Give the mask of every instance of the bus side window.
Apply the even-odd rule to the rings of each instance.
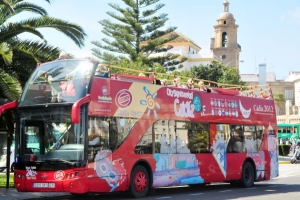
[[[190,150],[190,153],[203,153],[210,152],[210,142],[209,144],[210,138],[210,132],[208,126],[208,124],[196,123],[191,123],[191,124],[187,126],[189,130],[188,131],[188,146]]]
[[[231,125],[231,137],[228,143],[227,148],[227,152],[246,152],[245,143],[245,138],[243,130],[241,126],[237,126],[233,125],[232,127]]]

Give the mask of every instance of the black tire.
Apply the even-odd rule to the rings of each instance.
[[[243,167],[242,172],[241,185],[246,188],[252,187],[254,184],[254,176],[255,176],[253,167],[251,163],[250,162],[246,162]]]
[[[150,186],[149,174],[145,167],[139,165],[135,167],[131,173],[130,180],[130,184],[129,191],[131,196],[135,198],[140,198],[146,196],[149,190]]]

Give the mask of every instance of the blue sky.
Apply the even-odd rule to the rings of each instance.
[[[238,25],[238,42],[242,48],[240,55],[240,60],[245,60],[240,65],[240,73],[245,74],[249,74],[258,73],[258,65],[261,63],[267,63],[267,71],[274,71],[278,79],[283,79],[288,77],[289,71],[300,71],[300,0],[294,0],[283,1],[277,0],[229,0],[229,10],[233,15]],[[56,31],[48,29],[39,30],[43,33],[49,44],[58,46],[68,52],[73,54],[77,57],[91,56],[91,48],[96,47],[89,42],[94,41],[100,41],[105,37],[101,30],[101,25],[97,22],[103,19],[111,19],[106,13],[108,11],[115,11],[106,3],[111,2],[119,4],[121,6],[125,4],[120,0],[57,0],[49,4],[43,1],[29,0],[45,8],[50,16],[76,23],[83,27],[88,36],[85,42],[85,47],[80,49],[68,38],[62,34]],[[191,39],[203,49],[199,53],[206,54],[210,52],[210,39],[214,33],[214,26],[218,17],[223,10],[223,0],[160,0],[166,5],[157,13],[167,13],[169,18],[165,26],[173,26],[177,27],[177,31]],[[13,18],[16,20],[24,19],[35,16],[31,14],[27,13]],[[27,39],[38,39],[33,36],[26,35]]]

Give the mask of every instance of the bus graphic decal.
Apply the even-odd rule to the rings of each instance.
[[[153,186],[156,187],[175,185],[196,184],[203,183],[204,179],[200,175],[200,169],[198,165],[198,161],[195,155],[190,153],[190,151],[184,144],[183,146],[182,140],[178,137],[175,142],[174,136],[171,138],[170,145],[167,145],[166,138],[165,134],[162,134],[160,141],[160,154],[157,153],[153,155],[156,162],[156,168],[153,174]]]
[[[264,153],[263,151],[257,151],[261,145],[262,141],[258,138],[255,138],[255,141],[253,137],[252,136],[249,140],[246,136],[245,138],[245,147],[247,151],[247,156],[252,158],[255,163],[257,167],[257,171],[256,173],[258,178],[262,180],[264,179],[265,164],[264,162],[265,158]]]
[[[111,188],[110,192],[112,192],[120,185],[124,182],[126,178],[125,173],[126,175],[126,171],[124,167],[124,163],[121,159],[117,159],[112,161],[112,157],[111,156],[112,152],[109,150],[101,150],[103,151],[98,151],[98,152],[95,157],[95,166],[94,168],[97,174],[100,179],[104,179]]]
[[[193,98],[194,111],[195,110],[198,114],[199,112],[201,116],[204,116],[205,114],[206,108],[205,110],[206,106],[203,103],[201,96],[199,93],[196,93]]]
[[[160,105],[154,100],[158,97],[157,92],[156,92],[152,94],[151,93],[147,88],[148,87],[144,86],[143,89],[146,94],[146,99],[140,100],[140,104],[143,105],[147,106],[148,110],[147,108],[147,117],[149,117],[151,113],[152,110],[155,118],[156,120],[157,118],[157,114],[156,109],[160,110]]]
[[[268,151],[270,158],[270,178],[273,178],[278,176],[278,170],[279,172],[278,165],[278,150],[277,139],[275,135],[273,127],[269,123],[268,130]]]
[[[221,170],[225,178],[226,178],[226,164],[227,166],[226,159],[226,142],[223,136],[221,135],[215,135],[215,141],[213,141],[213,144],[211,148],[213,149],[213,155]]]

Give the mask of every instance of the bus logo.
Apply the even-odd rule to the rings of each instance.
[[[64,176],[64,172],[60,170],[58,171],[56,171],[54,175],[54,178],[57,180],[63,180]]]
[[[195,95],[193,99],[194,110],[197,112],[201,112],[202,110],[202,101],[200,96],[196,95]]]
[[[248,110],[243,107],[241,101],[239,101],[240,110],[242,114],[243,117],[245,118],[249,118],[249,117],[251,113],[251,108],[249,109]]]
[[[108,90],[106,86],[102,86],[102,92],[104,96],[107,96],[108,94]]]
[[[132,101],[132,94],[126,89],[122,89],[124,90],[120,90],[117,94],[115,99],[116,103],[116,105],[120,108],[125,108],[129,106],[130,106],[130,105]]]

